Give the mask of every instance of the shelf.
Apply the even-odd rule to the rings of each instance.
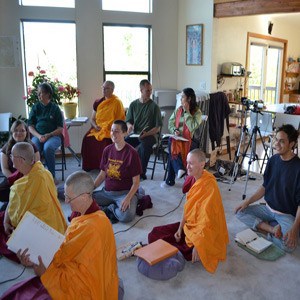
[[[299,76],[299,73],[293,72],[287,72],[286,70],[286,77],[290,77],[291,79],[291,77],[296,78]]]
[[[239,78],[243,78],[247,76],[243,75],[231,75],[225,74],[221,74],[217,76],[220,77],[226,77],[230,78],[234,77]]]

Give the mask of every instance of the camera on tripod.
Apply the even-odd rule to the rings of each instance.
[[[264,104],[262,100],[257,100],[253,101],[249,99],[246,97],[242,97],[241,100],[242,104],[246,107],[246,110],[251,110],[255,112],[258,112],[262,110],[264,106]]]

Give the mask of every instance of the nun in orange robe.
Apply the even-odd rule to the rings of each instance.
[[[181,222],[156,227],[149,233],[148,238],[149,244],[161,238],[178,248],[187,260],[195,260],[195,250],[198,257],[207,271],[213,274],[216,270],[219,262],[226,259],[226,250],[229,240],[224,210],[220,193],[215,177],[203,168],[205,164],[205,155],[203,162],[197,162],[203,165],[195,167],[195,162],[200,155],[200,149],[195,149],[188,154],[188,173],[195,173],[198,178],[189,190],[184,208],[183,217]],[[192,168],[190,165],[191,155],[193,156]]]

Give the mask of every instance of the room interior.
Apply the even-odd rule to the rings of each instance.
[[[101,11],[101,1],[90,0],[76,1],[76,9],[58,8],[20,7],[17,0],[0,0],[0,36],[15,36],[21,45],[20,19],[76,22],[77,71],[78,85],[82,92],[79,99],[78,116],[90,116],[93,100],[100,96],[103,73],[102,23],[148,24],[152,26],[152,54],[151,77],[154,90],[174,89],[179,91],[188,86],[193,88],[200,94],[207,94],[221,90],[235,89],[240,87],[240,79],[233,77],[226,78],[223,86],[218,89],[217,78],[224,62],[239,62],[246,67],[246,54],[247,32],[268,36],[268,23],[273,22],[272,37],[288,40],[287,57],[300,58],[300,43],[298,31],[300,25],[299,10],[296,5],[290,12],[282,5],[282,11],[273,10],[271,15],[260,11],[255,15],[232,15],[218,18],[214,17],[215,9],[214,5],[230,1],[218,0],[153,0],[153,14],[143,14]],[[183,271],[174,278],[165,282],[151,280],[138,272],[134,257],[118,262],[119,276],[123,279],[125,288],[125,299],[180,299],[184,297],[191,299],[282,299],[286,297],[293,299],[299,299],[299,272],[300,252],[299,248],[292,254],[287,254],[275,262],[261,261],[239,248],[234,241],[235,234],[245,228],[234,216],[234,207],[241,201],[245,182],[241,179],[235,182],[230,192],[227,183],[219,183],[224,205],[230,238],[227,261],[221,263],[215,275],[207,273],[200,264],[187,263]],[[162,166],[158,165],[153,180],[142,181],[141,185],[152,198],[153,208],[144,212],[147,217],[134,225],[138,218],[129,224],[113,224],[117,246],[133,240],[147,242],[147,235],[153,226],[175,222],[181,218],[183,203],[173,212],[163,217],[151,217],[151,215],[162,215],[174,209],[180,203],[182,181],[177,182],[175,187],[166,191],[159,187],[164,175]],[[26,116],[26,107],[22,97],[24,93],[24,74],[20,48],[13,68],[0,68],[0,112],[10,112],[16,117],[20,115]],[[204,24],[203,55],[203,64],[199,66],[187,66],[185,60],[186,44],[186,28],[188,24]],[[0,262],[0,282],[18,276],[23,268],[1,257]],[[71,127],[69,131],[72,147],[76,153],[80,153],[82,137],[90,126],[88,122],[80,126]],[[79,168],[77,162],[66,149],[68,155],[66,176]],[[31,270],[26,270],[20,278],[0,285],[0,294],[14,283],[33,274]],[[262,182],[261,176],[257,175],[256,180],[251,180],[246,193],[251,195]],[[62,202],[67,217],[70,209]],[[290,97],[284,96],[281,101],[288,102]],[[246,0],[233,2],[250,2]],[[174,97],[174,108],[177,101]]]

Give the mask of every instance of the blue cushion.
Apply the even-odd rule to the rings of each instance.
[[[137,265],[139,272],[148,277],[155,280],[167,280],[172,278],[176,276],[178,272],[182,271],[185,265],[185,260],[181,252],[179,252],[173,256],[162,261],[152,266],[150,266],[147,262],[140,258],[137,258]]]

